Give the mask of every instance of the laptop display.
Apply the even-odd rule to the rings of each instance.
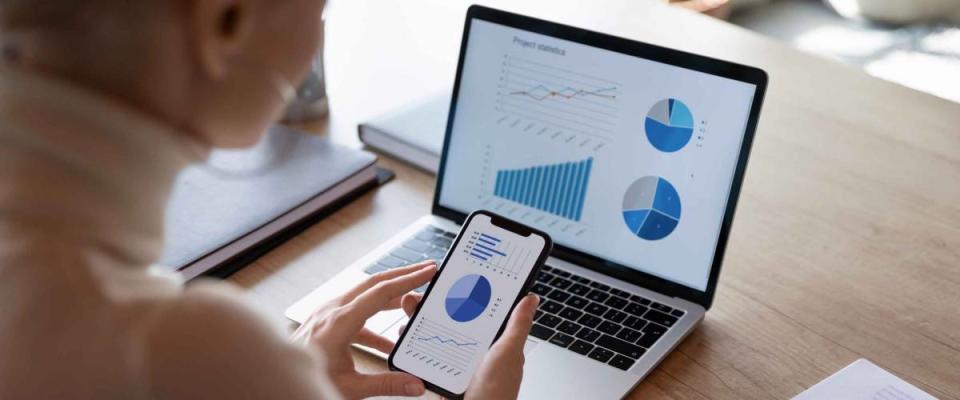
[[[735,183],[757,86],[747,82],[472,18],[463,59],[441,173],[437,205],[465,213],[482,207],[550,233],[558,245],[702,292],[707,290],[722,234]]]

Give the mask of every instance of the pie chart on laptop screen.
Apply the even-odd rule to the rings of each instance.
[[[492,290],[490,282],[483,276],[476,274],[470,274],[462,277],[456,281],[448,292],[445,301],[446,311],[450,318],[458,322],[468,322],[480,316],[487,307],[491,298]]]
[[[665,179],[657,176],[645,176],[635,181],[628,187],[623,200],[623,217],[628,229],[636,236],[648,240],[660,240],[671,234],[679,223],[681,214],[681,203],[679,195],[673,185]]]
[[[657,149],[664,152],[675,152],[685,147],[692,137],[694,126],[693,116],[689,108],[679,100],[671,98],[659,101],[650,108],[645,120],[645,128],[648,140]]]

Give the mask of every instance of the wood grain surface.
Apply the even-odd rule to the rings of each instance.
[[[867,76],[858,70],[801,52],[723,22],[686,11],[637,0],[590,1],[538,0],[523,1],[483,1],[497,7],[630,38],[756,66],[769,71],[770,85],[713,306],[702,324],[629,397],[636,399],[782,399],[791,397],[862,356],[942,399],[960,399],[960,105]],[[452,84],[466,3],[445,0],[397,1],[351,0],[332,3],[328,17],[326,57],[332,109],[332,118],[305,126],[350,146],[357,146],[356,122]],[[383,156],[381,164],[396,171],[398,179],[342,209],[230,278],[248,291],[256,303],[279,317],[287,306],[429,210],[435,178]],[[358,364],[369,370],[385,370],[384,362],[357,352]]]

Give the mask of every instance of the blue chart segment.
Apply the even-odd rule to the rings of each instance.
[[[650,109],[645,120],[645,127],[647,138],[654,147],[663,152],[676,152],[685,146],[691,138],[694,130],[694,121],[692,113],[684,103],[675,99],[666,99],[658,102]]]
[[[450,318],[458,322],[467,322],[476,318],[481,315],[488,305],[491,299],[492,289],[490,282],[484,277],[477,274],[469,274],[457,280],[448,292],[445,301],[446,311]]]
[[[671,234],[678,224],[681,216],[681,200],[675,188],[665,179],[654,176],[646,176],[633,182],[625,193],[623,201],[623,215],[626,225],[634,235],[647,240],[660,240]]]
[[[482,261],[488,261],[495,256],[506,257],[507,254],[495,248],[500,244],[501,239],[492,236],[481,232],[475,241],[470,251],[471,256]]]
[[[579,221],[582,215],[584,202],[588,186],[593,159],[589,158],[582,161],[530,167],[521,169],[501,170],[497,172],[494,190],[494,195],[503,198],[574,221]]]

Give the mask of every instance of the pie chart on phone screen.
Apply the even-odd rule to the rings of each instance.
[[[445,301],[446,311],[450,318],[458,322],[468,322],[480,316],[487,307],[491,299],[492,289],[490,282],[483,276],[476,274],[471,274],[462,277],[456,281],[448,292]]]

